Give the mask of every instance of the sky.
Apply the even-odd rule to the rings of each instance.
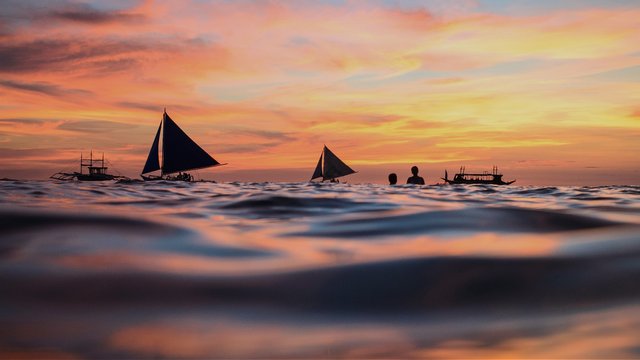
[[[428,183],[436,183],[446,168],[451,174],[464,165],[468,172],[489,170],[497,164],[507,180],[516,179],[519,185],[577,185],[640,184],[640,1],[371,0],[285,1],[142,1],[0,0],[0,177],[44,179],[56,171],[77,171],[80,153],[106,154],[111,172],[137,178],[143,166],[164,109],[188,134],[224,166],[196,172],[199,177],[224,181],[308,181],[324,144],[359,173],[347,177],[347,182],[384,183],[389,172],[396,172],[403,181],[412,165],[419,166]]]

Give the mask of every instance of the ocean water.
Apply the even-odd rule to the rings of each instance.
[[[0,358],[410,358],[640,358],[640,186],[556,187],[434,186],[430,187],[289,183],[86,183],[35,181],[1,181],[0,190]]]

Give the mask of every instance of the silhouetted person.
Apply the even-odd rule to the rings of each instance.
[[[392,173],[388,175],[389,184],[392,185],[396,185],[397,183],[397,175],[394,173]]]
[[[177,180],[185,181],[189,182],[193,181],[193,177],[191,174],[187,173],[179,172],[179,173],[176,177]]]
[[[406,183],[409,184],[424,185],[425,183],[424,179],[418,175],[419,170],[417,166],[413,166],[411,169],[413,176],[412,176],[408,178]]]

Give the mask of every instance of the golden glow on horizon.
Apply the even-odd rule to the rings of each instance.
[[[0,65],[0,159],[4,175],[41,176],[76,165],[78,152],[99,149],[123,172],[134,177],[144,161],[163,108],[198,142],[218,159],[232,165],[210,171],[213,176],[246,169],[263,169],[267,179],[274,169],[312,168],[323,143],[328,145],[349,163],[397,171],[398,165],[442,164],[450,169],[463,165],[482,167],[498,164],[504,169],[518,169],[521,162],[554,164],[558,171],[601,167],[638,183],[640,120],[640,9],[627,7],[556,9],[534,14],[496,14],[477,7],[437,14],[427,8],[399,9],[358,2],[344,4],[251,2],[201,2],[189,3],[147,1],[112,13],[103,9],[106,21],[73,20],[50,16],[56,9],[28,9],[27,14],[15,14],[0,30],[5,63]]]

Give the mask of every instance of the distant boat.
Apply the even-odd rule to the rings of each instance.
[[[222,165],[212,157],[196,143],[170,118],[165,109],[163,116],[153,142],[141,176],[146,181],[162,180],[179,181],[193,181],[193,177],[189,174],[183,172],[191,170],[213,167]],[[161,135],[162,132],[162,163],[161,165],[159,151]],[[160,170],[160,175],[147,175],[147,174]]]
[[[351,174],[357,173],[347,165],[325,146],[324,147],[314,172],[311,178],[311,180],[322,178],[322,181],[328,180],[332,182],[337,182],[337,178]]]
[[[445,169],[445,177],[441,179],[443,180],[448,184],[483,184],[504,185],[508,185],[513,183],[517,180],[506,182],[502,180],[503,174],[498,173],[498,167],[494,165],[492,172],[490,173],[486,171],[482,173],[465,173],[465,167],[461,167],[459,173],[454,175],[453,180],[448,179],[448,174]]]
[[[70,180],[87,181],[104,181],[109,180],[128,179],[124,176],[108,174],[107,171],[108,167],[105,166],[104,153],[100,159],[94,159],[91,151],[89,159],[83,157],[82,153],[80,160],[80,172],[67,173],[61,172],[53,174],[50,178],[57,180],[72,181]],[[86,168],[86,172],[83,170]]]

